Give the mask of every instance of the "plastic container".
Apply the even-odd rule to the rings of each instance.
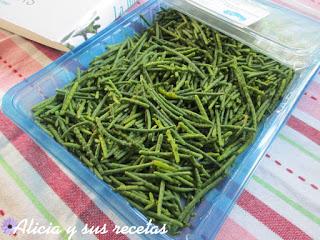
[[[76,158],[35,124],[32,118],[31,107],[37,103],[55,94],[55,90],[61,88],[74,79],[77,68],[85,69],[93,58],[103,53],[107,45],[119,43],[135,33],[143,31],[146,27],[138,15],[143,14],[150,22],[162,6],[167,6],[163,1],[151,0],[123,18],[114,23],[94,37],[57,60],[45,68],[14,87],[5,95],[2,106],[4,113],[30,135],[34,140],[68,168],[98,197],[128,226],[144,226],[148,220],[137,210],[131,207],[126,200],[117,193],[113,192],[109,186],[99,179]],[[282,101],[272,115],[266,119],[260,127],[256,138],[252,145],[242,154],[238,157],[235,164],[231,170],[229,177],[219,184],[217,188],[208,193],[196,210],[196,215],[192,220],[191,228],[187,228],[178,236],[173,237],[168,235],[141,235],[140,237],[146,239],[213,239],[217,233],[253,171],[285,121],[305,88],[317,71],[319,64],[312,63],[309,67],[296,70],[295,78],[286,93]],[[196,17],[202,21],[206,19],[209,24],[238,39],[254,47],[257,40],[262,40],[268,43],[277,44],[268,39],[256,34],[246,28],[240,28],[221,19],[215,23],[215,14],[205,12],[197,7],[188,5],[186,1],[179,7],[177,3],[181,4],[182,0],[169,2],[175,7],[180,8],[184,6],[183,11]],[[308,59],[309,63],[320,59],[317,54]],[[272,56],[273,50],[262,50]]]

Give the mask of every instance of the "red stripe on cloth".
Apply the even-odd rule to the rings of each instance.
[[[0,50],[1,48],[0,55],[1,59],[0,60],[0,90],[4,92],[6,91],[14,85],[21,81],[25,78],[42,68],[43,66],[35,60],[27,53],[22,49],[13,41],[9,38],[6,38],[7,35],[4,32],[0,31],[0,38],[6,39],[0,43]]]
[[[17,71],[18,71],[25,77],[26,77],[32,74],[36,71],[44,67],[41,64],[30,56],[25,50],[19,47],[19,45],[14,42],[11,38],[7,38],[7,39],[1,42],[0,43],[1,55],[8,63],[9,64],[15,67]],[[4,37],[7,36],[6,33],[0,31],[0,37]]]
[[[233,240],[237,239],[246,240],[255,240],[256,238],[250,233],[241,226],[239,225],[234,221],[230,218],[227,218],[226,222],[224,224],[221,229],[216,238],[216,240]]]
[[[299,228],[285,218],[258,199],[253,195],[247,191],[244,191],[238,200],[237,204],[242,208],[249,213],[275,233],[285,240],[310,240],[313,239],[309,236]]]
[[[49,58],[54,61],[55,60],[63,54],[64,53],[59,51],[48,47],[33,41],[30,41],[36,48]]]
[[[319,145],[320,145],[320,131],[313,127],[307,124],[301,120],[295,117],[296,116],[291,116],[288,122],[287,123],[288,126],[304,135],[304,136],[308,138],[312,141]]]
[[[127,237],[123,235],[118,235],[113,232],[114,224],[96,205],[81,189],[81,188],[72,181],[59,167],[30,137],[17,127],[0,111],[0,130],[6,137],[16,148],[20,153],[33,167],[41,176],[44,180],[52,189],[81,220],[90,227],[93,226],[97,227],[98,226],[102,227],[105,223],[109,232],[104,235],[96,235],[97,238],[102,240],[119,239],[127,239]]]

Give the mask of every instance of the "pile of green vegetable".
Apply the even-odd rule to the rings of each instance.
[[[167,224],[167,228],[173,235],[188,225],[198,203],[212,188],[216,187],[238,155],[247,148],[253,140],[259,123],[274,110],[293,76],[292,70],[239,42],[175,10],[169,9],[160,11],[154,24],[140,36],[131,37],[119,45],[109,47],[107,52],[96,58],[85,72],[78,72],[78,77],[65,88],[57,91],[57,95],[40,103],[33,108],[35,121],[49,134],[73,153],[100,178],[110,185],[145,215],[160,224]]]

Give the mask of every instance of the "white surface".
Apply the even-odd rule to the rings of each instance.
[[[67,35],[73,31],[77,32],[84,28],[97,16],[101,17],[96,23],[101,25],[101,29],[112,22],[117,17],[135,2],[134,0],[80,0],[52,0],[0,0],[0,18],[38,34],[52,41],[59,42]],[[81,36],[70,39],[68,42],[75,46],[84,40]]]

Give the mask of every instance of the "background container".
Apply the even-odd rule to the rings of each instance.
[[[129,226],[144,226],[148,220],[138,211],[130,206],[126,200],[117,193],[113,192],[109,186],[98,178],[75,157],[37,126],[32,118],[31,108],[37,103],[55,94],[55,90],[61,88],[74,79],[77,68],[86,69],[93,59],[104,52],[107,45],[119,43],[136,33],[142,32],[146,27],[138,15],[143,14],[149,21],[153,20],[156,14],[160,10],[160,6],[168,6],[165,2],[157,0],[151,0],[128,15],[114,23],[97,35],[21,83],[12,88],[5,96],[2,105],[4,113],[25,131],[41,146],[72,171],[83,183],[87,185],[96,196],[102,199],[105,205],[121,218],[123,222]],[[245,28],[240,28],[211,12],[193,4],[188,1],[176,0],[169,2],[172,6],[205,22],[215,28],[289,65],[295,67],[296,75],[279,106],[264,122],[260,127],[256,138],[252,145],[242,154],[238,157],[234,166],[230,171],[230,175],[221,182],[217,188],[208,193],[196,210],[196,215],[192,220],[191,228],[187,228],[175,239],[213,239],[216,235],[247,181],[260,160],[286,120],[303,91],[320,65],[315,62],[320,59],[317,53],[320,42],[314,42],[315,46],[310,44],[303,51],[307,51],[311,53],[308,58],[304,55],[302,65],[293,64],[296,59],[286,59],[284,55],[275,54],[275,49],[286,51],[294,56],[301,56],[300,52],[295,50],[290,44],[286,45],[280,41],[276,41],[267,34],[264,35],[252,26]],[[289,10],[280,8],[269,4],[261,6],[271,12],[268,17],[272,16],[273,11],[283,11],[287,14],[292,14],[296,17],[308,21],[303,16]],[[172,239],[173,237],[168,235],[156,236],[140,236],[146,239]],[[314,40],[320,36],[310,37],[310,43]],[[261,4],[260,1],[253,4]],[[315,27],[317,22],[313,22]]]

